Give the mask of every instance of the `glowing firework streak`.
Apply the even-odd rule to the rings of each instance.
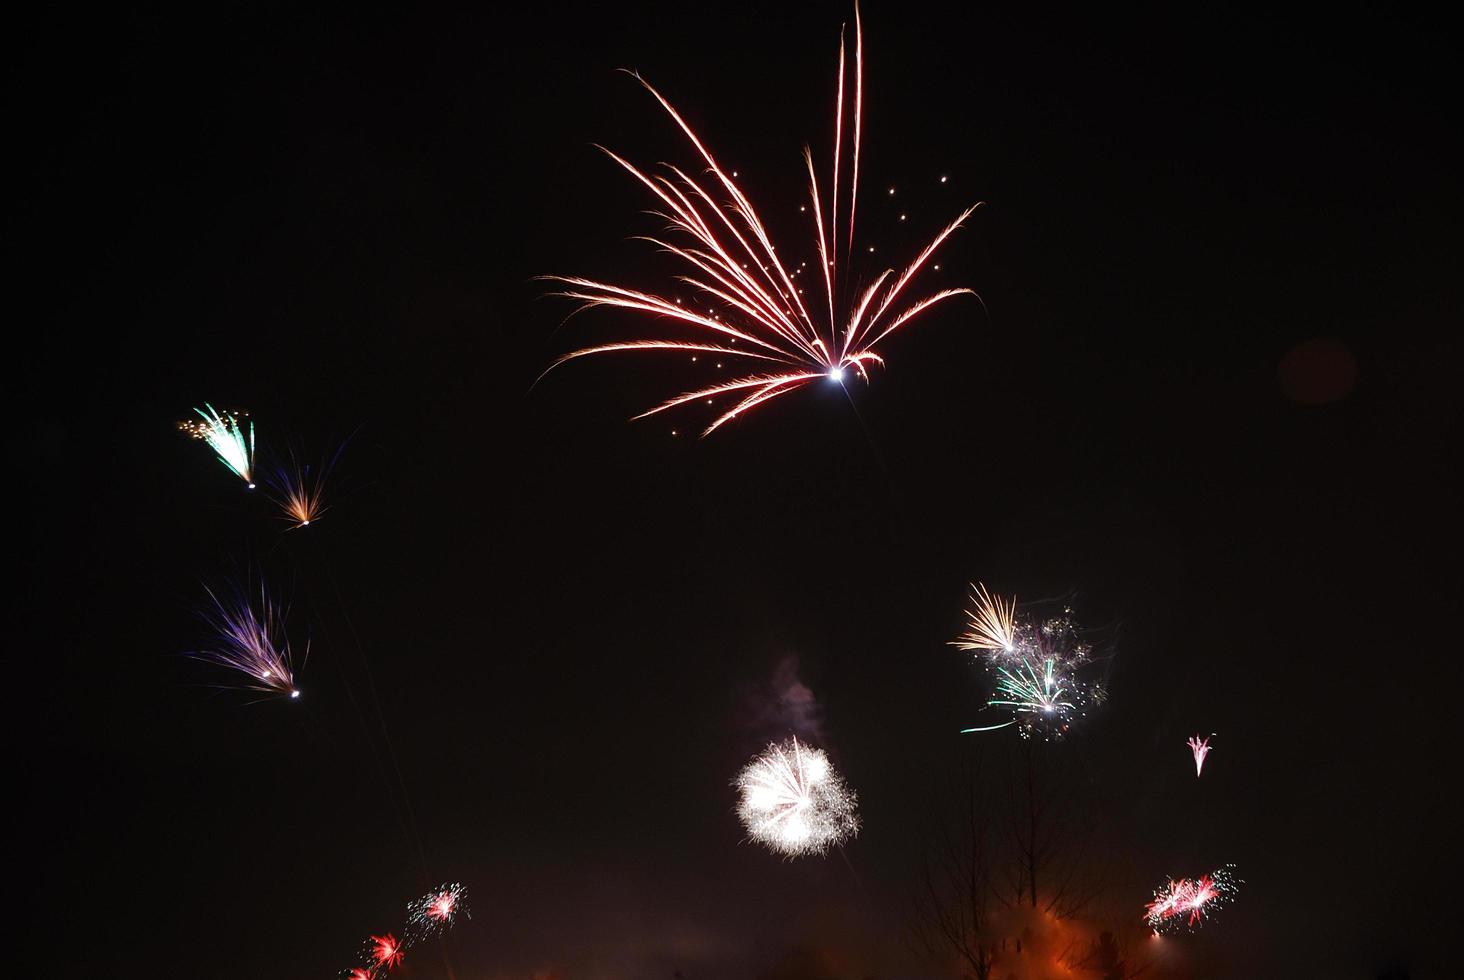
[[[841,39],[835,119],[835,142],[827,201],[821,196],[812,150],[805,150],[816,249],[826,303],[808,305],[789,271],[752,203],[673,106],[654,88],[637,76],[695,148],[711,180],[707,187],[678,167],[668,165],[665,174],[649,174],[607,149],[606,153],[659,200],[663,216],[681,242],[643,238],[687,265],[678,281],[696,291],[701,300],[694,304],[633,288],[576,277],[546,276],[565,287],[558,295],[581,302],[581,308],[610,307],[628,310],[687,328],[686,336],[632,340],[580,348],[558,358],[549,368],[592,354],[657,351],[712,356],[718,361],[735,363],[736,376],[671,398],[633,418],[644,418],[688,403],[725,398],[731,401],[701,434],[705,435],[757,406],[824,378],[839,385],[850,372],[868,381],[867,366],[885,363],[876,348],[882,341],[924,311],[952,297],[975,292],[966,288],[944,289],[910,303],[905,288],[923,270],[937,249],[979,205],[967,209],[946,227],[898,274],[891,268],[857,284],[838,260],[852,251],[862,134],[862,27],[856,10],[853,74],[852,136],[847,190],[840,181],[846,99],[845,48]],[[848,201],[848,225],[839,222],[840,199]]]
[[[261,584],[258,610],[242,593],[223,600],[210,589],[206,589],[213,606],[202,615],[215,631],[215,645],[196,653],[198,657],[237,673],[245,680],[238,686],[268,694],[299,698],[300,692],[295,685],[292,653],[285,635],[283,612],[271,601]]]
[[[1195,764],[1197,778],[1200,777],[1205,760],[1211,750],[1209,742],[1212,736],[1202,738],[1197,734],[1186,741],[1191,750]]]
[[[466,905],[464,887],[456,882],[442,885],[408,905],[408,933],[411,943],[437,936],[453,928],[458,914],[471,918]]]
[[[1233,875],[1234,865],[1227,865],[1221,869],[1195,880],[1184,879],[1170,880],[1154,892],[1152,900],[1145,907],[1145,920],[1156,935],[1184,930],[1192,930],[1207,921],[1215,911],[1233,901],[1242,882]]]
[[[275,499],[289,521],[297,528],[303,528],[318,520],[327,508],[324,502],[324,489],[334,460],[312,470],[310,466],[292,460],[290,467],[282,467],[276,472],[272,481]]]
[[[255,489],[253,473],[255,442],[252,421],[246,423],[248,432],[240,425],[240,414],[232,412],[221,413],[206,403],[204,409],[194,409],[201,419],[179,422],[178,428],[194,438],[205,442],[213,449],[222,463],[244,481],[249,489]]]
[[[972,586],[971,606],[968,611],[968,630],[951,643],[959,649],[1012,652],[1015,644],[1015,598],[1004,602],[1000,597],[991,595],[983,584],[979,583]]]
[[[1090,662],[1090,650],[1079,638],[1069,610],[1040,622],[1018,616],[1015,599],[1005,600],[989,592],[982,584],[973,585],[966,631],[950,644],[960,649],[974,651],[994,678],[994,691],[985,706],[1012,713],[1012,719],[1006,722],[963,729],[962,734],[992,731],[1015,725],[1023,738],[1039,734],[1046,738],[1060,738],[1091,703],[1103,699],[1102,687],[1083,679],[1082,671]]]
[[[857,798],[833,769],[824,751],[804,745],[794,738],[779,744],[772,744],[742,770],[736,782],[741,794],[737,812],[750,838],[787,857],[822,853],[858,833],[859,823],[856,811]]]
[[[1054,660],[1046,659],[1041,676],[1024,656],[1019,667],[1011,669],[1001,665],[996,668],[999,678],[996,691],[1007,700],[995,699],[988,702],[989,706],[1010,708],[1018,712],[1040,712],[1048,714],[1072,709],[1076,706],[1072,702],[1063,699],[1063,688],[1059,679],[1054,672]]]

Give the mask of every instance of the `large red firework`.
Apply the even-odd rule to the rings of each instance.
[[[665,174],[648,174],[612,151],[604,151],[657,197],[677,242],[643,237],[688,265],[686,273],[676,278],[703,296],[696,304],[629,287],[576,277],[545,276],[567,287],[557,294],[583,302],[582,308],[605,306],[636,311],[690,329],[683,338],[637,339],[582,348],[561,356],[549,368],[586,355],[628,351],[668,351],[704,355],[742,367],[735,378],[682,393],[637,416],[643,418],[682,405],[729,396],[732,400],[704,430],[704,436],[753,407],[822,379],[841,384],[850,372],[868,380],[867,366],[884,362],[875,349],[885,338],[933,305],[973,290],[951,287],[910,302],[904,291],[947,237],[975,210],[974,204],[943,229],[904,270],[886,269],[865,282],[853,282],[846,270],[854,236],[862,131],[862,30],[856,6],[852,77],[852,135],[845,141],[846,80],[849,76],[842,37],[840,43],[832,171],[825,210],[811,150],[805,150],[825,304],[806,302],[790,268],[779,255],[756,209],[737,184],[668,100],[637,75],[694,146],[711,178],[710,190],[680,168],[667,164]],[[847,187],[840,180],[841,160],[849,158]],[[840,221],[841,200],[849,213]]]

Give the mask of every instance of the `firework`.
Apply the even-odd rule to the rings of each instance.
[[[324,489],[331,467],[331,462],[313,469],[307,464],[303,465],[293,459],[289,467],[281,467],[275,473],[272,481],[273,495],[285,516],[296,528],[307,527],[327,509],[324,503]]]
[[[585,278],[545,276],[565,287],[558,295],[581,302],[581,308],[610,307],[634,311],[680,327],[683,335],[593,345],[564,354],[549,367],[592,354],[657,351],[711,356],[735,369],[731,378],[681,393],[634,417],[642,418],[694,402],[727,399],[703,436],[757,406],[822,379],[840,385],[849,373],[868,381],[868,366],[885,363],[875,348],[890,335],[930,307],[973,290],[949,287],[910,302],[905,292],[939,247],[977,207],[972,205],[941,230],[909,265],[857,280],[847,268],[854,237],[862,131],[862,29],[856,8],[852,74],[852,137],[848,142],[847,186],[839,180],[845,145],[846,81],[851,76],[841,38],[835,116],[835,138],[826,200],[821,194],[812,152],[805,149],[815,249],[825,303],[805,299],[795,280],[799,273],[783,261],[754,205],[693,130],[665,97],[636,75],[694,147],[710,180],[700,182],[678,167],[667,165],[665,173],[648,174],[612,151],[604,152],[657,198],[675,240],[641,237],[685,263],[685,273],[676,279],[699,295],[695,302]],[[847,224],[838,218],[846,205]]]
[[[373,968],[379,971],[389,971],[400,964],[404,956],[404,949],[402,943],[389,931],[385,936],[371,936],[367,943],[366,954],[370,960]]]
[[[1009,652],[1013,650],[1015,642],[1015,598],[1004,602],[1000,597],[991,595],[983,584],[979,583],[972,586],[971,606],[968,612],[968,630],[951,644],[962,650],[983,650]]]
[[[1195,764],[1197,778],[1200,776],[1206,757],[1211,750],[1209,742],[1213,734],[1202,739],[1198,734],[1188,739],[1187,743],[1192,752]]]
[[[212,606],[202,616],[214,629],[215,641],[211,647],[197,652],[198,657],[233,671],[244,679],[239,686],[269,695],[285,695],[293,699],[301,695],[295,684],[292,652],[285,634],[283,610],[273,602],[261,583],[258,608],[239,591],[224,599],[206,587]]]
[[[779,744],[772,744],[742,770],[735,782],[741,792],[738,815],[751,838],[788,857],[822,853],[858,833],[859,823],[856,811],[857,798],[832,767],[825,753],[793,738]]]
[[[446,883],[408,904],[406,926],[403,939],[398,940],[390,931],[383,936],[372,936],[365,945],[362,955],[367,962],[366,966],[353,968],[338,974],[341,980],[379,980],[400,964],[406,951],[422,941],[440,936],[454,926],[458,916],[469,916],[465,899],[465,888],[459,883]]]
[[[457,883],[445,883],[408,905],[408,934],[412,942],[437,936],[449,930],[454,926],[458,915],[470,917],[466,904],[464,887]]]
[[[1192,930],[1206,922],[1216,910],[1232,902],[1242,882],[1233,873],[1234,864],[1227,866],[1194,880],[1185,879],[1171,880],[1155,891],[1145,910],[1146,922],[1156,935],[1184,930]]]
[[[200,419],[178,422],[179,429],[192,437],[205,442],[213,449],[222,463],[244,481],[249,489],[255,489],[253,472],[255,443],[253,425],[246,415],[230,411],[220,412],[206,402],[204,409],[194,409]],[[245,420],[241,426],[241,417]]]
[[[1015,726],[1023,737],[1060,738],[1069,731],[1073,723],[1085,715],[1088,706],[1104,698],[1102,687],[1084,677],[1092,660],[1090,647],[1081,640],[1070,609],[1064,607],[1059,615],[1040,620],[1018,614],[1015,599],[1005,600],[980,585],[973,586],[967,631],[951,643],[959,649],[974,651],[993,678],[993,691],[985,706],[1006,713],[1011,717],[999,723],[963,729],[962,733],[984,732]]]

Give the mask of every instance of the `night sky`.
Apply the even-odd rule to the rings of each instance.
[[[1038,748],[1083,870],[1103,885],[1084,921],[1131,934],[1155,885],[1233,862],[1246,884],[1237,902],[1196,936],[1170,939],[1159,976],[1432,976],[1458,969],[1445,868],[1457,854],[1452,716],[1457,689],[1459,372],[1459,107],[1445,101],[1457,54],[1441,25],[1392,14],[1180,7],[1159,14],[866,2],[862,245],[894,263],[970,202],[985,201],[924,282],[977,288],[986,304],[952,302],[895,336],[868,384],[814,385],[697,441],[705,411],[625,419],[713,375],[677,356],[587,359],[533,381],[557,355],[584,341],[634,335],[633,317],[546,300],[536,274],[579,274],[659,288],[671,266],[631,236],[660,230],[645,194],[592,143],[645,163],[696,161],[654,102],[620,68],[637,68],[674,101],[743,184],[789,252],[808,251],[802,145],[828,160],[841,2],[754,3],[557,5],[380,13],[223,4],[102,16],[61,9],[11,25],[12,270],[26,312],[11,319],[11,432],[19,447],[20,634],[10,646],[11,769],[19,775],[9,888],[31,912],[11,940],[40,976],[331,977],[431,884],[463,881],[474,912],[443,945],[414,949],[396,976],[426,978],[934,978],[960,975],[911,951],[906,932],[925,839],[976,758],[998,811],[1021,753],[1012,731],[970,736],[988,679],[952,647],[971,580],[1026,600],[1065,596],[1102,643],[1109,698],[1066,742]],[[787,862],[742,839],[731,778],[767,741],[795,732],[822,745],[859,795],[864,829],[843,853]],[[202,588],[254,574],[291,600],[290,634],[310,647],[298,701],[253,703],[185,653],[203,644]],[[296,532],[173,425],[204,401],[251,411],[263,449],[323,456],[346,438],[324,519]],[[1184,738],[1213,730],[1215,750],[1197,782]]]

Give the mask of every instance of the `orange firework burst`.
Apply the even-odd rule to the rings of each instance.
[[[669,101],[636,74],[693,145],[711,177],[710,190],[676,166],[666,165],[667,174],[647,174],[614,152],[604,151],[657,197],[666,210],[659,213],[683,242],[642,237],[685,262],[690,269],[678,278],[725,312],[703,311],[654,293],[578,277],[544,276],[567,287],[556,294],[582,302],[581,309],[603,306],[632,310],[691,328],[690,339],[642,339],[584,347],[559,357],[548,369],[585,355],[629,351],[666,351],[711,355],[743,367],[737,378],[680,394],[635,417],[642,418],[693,402],[731,396],[736,400],[703,431],[704,436],[751,408],[823,378],[840,384],[851,371],[867,381],[869,364],[884,364],[876,345],[922,312],[951,297],[975,292],[965,288],[947,288],[911,302],[904,292],[936,250],[975,209],[973,204],[942,230],[902,272],[886,269],[865,283],[852,282],[845,268],[854,236],[862,131],[862,31],[856,6],[852,78],[852,138],[844,145],[847,67],[844,42],[840,42],[832,173],[826,213],[811,150],[805,150],[825,305],[809,308],[754,206]],[[840,180],[840,165],[846,151],[850,161],[847,190]],[[847,222],[840,222],[841,199],[847,202]]]
[[[313,468],[295,462],[288,468],[281,468],[275,476],[275,496],[287,520],[292,521],[295,527],[306,527],[319,518],[326,508],[324,501],[325,482],[328,475],[328,467]]]
[[[332,471],[344,448],[344,443],[333,454],[318,465],[302,464],[295,452],[291,452],[289,465],[280,465],[269,480],[271,496],[282,510],[285,518],[296,528],[307,527],[326,511],[325,490]]]

